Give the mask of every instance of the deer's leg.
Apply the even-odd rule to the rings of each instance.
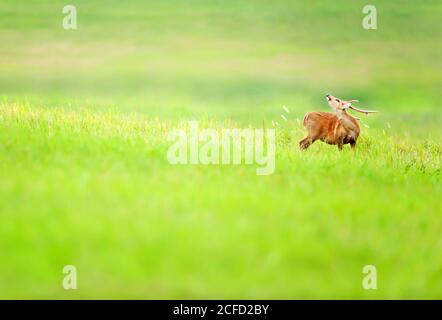
[[[337,147],[338,145],[338,150],[341,151],[343,150],[343,144],[342,143],[338,143]]]
[[[305,137],[307,138],[302,139],[299,143],[299,147],[301,151],[304,150],[306,150],[312,143],[313,142],[311,138],[310,137],[310,136]]]
[[[351,149],[354,150],[356,145],[356,141],[351,141],[350,144]]]

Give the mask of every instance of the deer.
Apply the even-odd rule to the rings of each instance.
[[[306,114],[302,123],[308,132],[307,136],[299,142],[299,147],[301,151],[305,150],[313,143],[318,140],[325,142],[331,145],[337,145],[340,152],[345,144],[350,144],[351,150],[355,149],[356,143],[360,133],[359,119],[350,115],[346,110],[350,109],[367,115],[378,111],[361,109],[353,106],[352,103],[359,101],[357,100],[350,100],[346,101],[327,94],[326,99],[329,105],[336,113],[322,112],[311,112]]]

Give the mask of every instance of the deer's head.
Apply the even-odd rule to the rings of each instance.
[[[352,103],[354,102],[358,102],[358,100],[348,100],[348,101],[340,99],[331,95],[327,94],[326,98],[330,106],[334,111],[338,113],[344,111],[348,109],[351,109],[358,112],[363,113],[367,115],[371,113],[375,113],[378,111],[367,110],[361,109],[353,106]]]

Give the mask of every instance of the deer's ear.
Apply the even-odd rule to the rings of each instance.
[[[351,102],[348,102],[343,105],[343,109],[347,109],[351,107],[352,106]]]

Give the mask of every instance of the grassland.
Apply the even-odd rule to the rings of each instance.
[[[373,2],[378,8],[378,29],[370,32],[361,28],[363,1],[317,2],[301,1],[107,1],[77,1],[79,30],[62,30],[62,1],[0,1],[0,83],[0,298],[440,298],[442,294],[441,189],[442,113],[439,101],[442,82],[441,6],[438,1]],[[271,120],[278,120],[276,170],[272,176],[257,176],[251,166],[170,166],[165,155],[169,144],[165,138],[169,130],[192,119],[210,127],[270,126]],[[366,120],[356,153],[317,143],[302,155],[297,149],[297,142],[305,133],[299,122],[306,110],[328,110],[323,95],[329,92],[339,97],[360,99],[362,106],[382,111]],[[362,266],[373,263],[378,269],[378,291],[362,290]],[[65,291],[61,285],[63,265],[77,266],[79,290]],[[285,123],[280,116],[284,104],[291,110]]]

